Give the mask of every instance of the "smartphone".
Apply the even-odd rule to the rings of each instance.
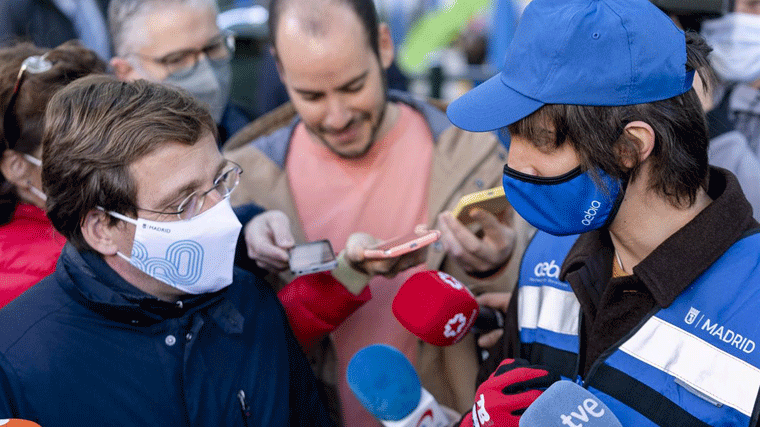
[[[503,213],[510,207],[505,195],[503,187],[500,186],[465,195],[459,201],[453,210],[452,215],[459,220],[462,224],[467,225],[475,221],[470,216],[470,212],[475,208],[483,209],[497,216]]]
[[[297,245],[290,249],[289,256],[289,266],[292,273],[297,276],[312,273],[331,270],[337,268],[337,259],[330,243],[327,239]]]
[[[422,248],[438,240],[441,234],[440,230],[422,228],[418,226],[413,232],[385,241],[372,248],[364,249],[364,258],[395,258]]]

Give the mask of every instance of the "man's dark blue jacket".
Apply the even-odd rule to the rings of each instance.
[[[48,427],[87,424],[103,426],[208,426],[331,425],[309,365],[290,329],[282,307],[271,288],[249,273],[236,269],[232,286],[213,294],[191,296],[177,303],[163,302],[140,291],[125,281],[95,253],[78,251],[68,244],[60,257],[55,273],[0,310],[0,418],[26,418]]]

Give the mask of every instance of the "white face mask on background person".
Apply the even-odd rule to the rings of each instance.
[[[179,87],[189,92],[193,97],[207,106],[216,124],[220,123],[230,97],[232,75],[230,62],[226,59],[219,60],[199,59],[197,64],[190,74],[179,76],[171,73],[163,82]]]
[[[701,34],[713,49],[710,55],[711,64],[720,78],[725,81],[749,83],[760,79],[760,15],[741,13],[729,13],[720,18],[703,21]]]
[[[140,218],[136,220],[115,212],[108,212],[111,216],[135,225],[136,229],[130,258],[117,251],[119,256],[144,273],[181,291],[190,294],[212,293],[224,288],[232,283],[234,257],[238,237],[242,226],[233,212],[227,197],[208,210],[187,220],[163,222]]]

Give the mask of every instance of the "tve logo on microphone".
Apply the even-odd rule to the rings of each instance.
[[[571,381],[562,380],[553,384],[542,393],[527,409],[520,418],[518,427],[623,427],[621,423],[607,406],[595,395]]]
[[[605,413],[604,408],[600,406],[599,402],[591,398],[586,398],[581,404],[577,406],[577,412],[573,411],[568,414],[560,414],[560,418],[563,425],[567,425],[571,427],[583,427],[584,424],[575,422],[575,420],[585,422],[589,422],[590,418],[588,417],[601,418]]]

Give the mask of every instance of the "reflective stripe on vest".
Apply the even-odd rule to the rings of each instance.
[[[675,419],[683,425],[748,425],[760,387],[760,349],[755,348],[760,336],[760,233],[739,240],[717,261],[678,297],[670,307],[661,310],[651,317],[596,369],[590,372],[585,384],[608,405],[624,425],[676,425]],[[546,260],[564,260],[576,238],[558,238],[538,232],[526,253],[520,278],[518,317],[521,340],[528,354],[543,346],[577,354],[579,305],[567,283],[535,275],[530,267]],[[634,389],[676,409],[669,415],[654,415],[659,411],[652,402],[643,402]],[[552,360],[537,358],[533,355],[531,360],[552,366]],[[637,410],[655,421],[642,417]],[[556,320],[559,315],[568,317]]]
[[[521,341],[526,343],[535,342],[550,344],[563,350],[576,353],[578,349],[578,336],[580,305],[568,283],[558,280],[561,264],[578,236],[557,237],[538,231],[532,241],[523,258],[518,285],[518,323],[520,327]]]

